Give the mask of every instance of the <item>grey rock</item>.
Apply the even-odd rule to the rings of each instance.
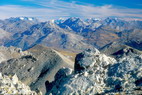
[[[0,46],[0,63],[3,61],[10,60],[8,59],[15,58],[20,58],[22,56],[26,55],[30,55],[30,53],[26,51],[23,51],[19,48],[12,47],[8,47]]]
[[[64,68],[62,68],[57,72],[55,76],[55,80],[57,80],[64,77],[71,75],[73,71],[72,69],[63,67]]]
[[[74,70],[76,72],[69,75],[65,77],[65,74],[59,74],[63,76],[57,79],[51,83],[50,83],[46,86],[48,87],[48,85],[52,88],[50,90],[49,88],[46,94],[48,94],[47,95],[51,93],[54,95],[58,94],[61,95],[65,95],[74,94],[78,95],[83,94],[83,95],[92,94],[96,94],[103,93],[105,85],[104,80],[105,77],[108,77],[106,76],[107,70],[107,66],[114,63],[115,61],[115,59],[108,57],[102,54],[96,49],[92,50],[87,50],[83,52],[79,54],[79,56],[77,54],[78,61],[76,61],[75,65],[78,64],[79,66],[80,67],[76,69],[76,66]],[[94,64],[87,64],[88,62]],[[59,73],[63,70],[59,71]],[[93,60],[91,59],[94,58]],[[83,70],[81,69],[84,68]],[[80,61],[79,59],[80,57]],[[84,61],[84,65],[83,63]],[[81,57],[80,55],[81,54]],[[90,61],[87,61],[88,60]],[[92,66],[89,66],[90,65]],[[58,76],[58,73],[57,74]]]
[[[87,50],[77,55],[76,58],[74,73],[68,75],[64,72],[68,69],[61,69],[57,74],[58,78],[52,82],[47,84],[47,88],[51,88],[49,89],[48,89],[46,94],[48,95],[52,94],[53,95],[59,94],[57,95],[95,95],[99,94],[104,95],[112,95],[121,94],[132,95],[130,94],[136,95],[140,95],[142,94],[141,90],[142,86],[142,54],[140,54],[136,52],[132,52],[132,48],[128,48],[124,50],[124,53],[122,53],[121,57],[117,58],[117,61],[113,58],[107,56],[101,53],[97,50],[96,49],[92,50]],[[126,53],[129,52],[127,56],[123,54],[125,54]]]
[[[142,84],[141,77],[142,79],[142,70],[141,72],[142,64],[142,55],[133,55],[135,54],[127,56],[126,56],[119,59],[118,63],[111,66],[110,67],[108,70],[108,77],[109,75],[108,82],[109,80],[108,85],[111,86],[115,86],[113,87],[119,86],[120,90],[122,89],[124,91],[131,91],[135,89],[137,85],[138,86]]]
[[[60,68],[64,67],[68,67],[73,68],[73,62],[58,52],[52,49],[41,46],[35,46],[28,51],[26,52],[30,52],[29,54],[21,56],[18,58],[14,58],[10,59],[7,61],[3,61],[0,65],[0,70],[3,74],[12,75],[14,75],[16,72],[16,75],[20,78],[18,79],[27,85],[28,85],[32,88],[31,89],[36,91],[38,89],[44,94],[46,90],[45,86],[45,82],[48,80],[50,82],[54,80],[54,77],[56,73]],[[68,62],[70,63],[67,63]]]
[[[75,71],[80,72],[84,70],[86,70],[90,68],[88,67],[93,67],[96,61],[94,57],[94,55],[98,55],[99,53],[100,52],[96,49],[95,49],[92,51],[89,49],[77,55],[75,59]]]
[[[18,78],[16,74],[13,76],[7,76],[0,73],[1,77],[0,82],[0,94],[3,95],[20,95],[18,94],[23,95],[42,95],[42,93],[38,94],[34,91],[31,91],[30,87],[28,86],[27,86],[20,81],[19,82]]]

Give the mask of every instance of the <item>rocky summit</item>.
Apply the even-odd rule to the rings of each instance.
[[[46,88],[47,92],[46,95],[141,95],[142,93],[142,54],[138,54],[134,52],[133,53],[129,53],[129,55],[124,55],[124,52],[121,57],[113,58],[109,57],[104,54],[100,53],[97,49],[89,49],[81,53],[76,56],[75,61],[74,70],[73,70],[69,68],[63,68],[58,71],[55,76],[55,80],[54,81],[50,83],[47,80],[46,84]],[[131,51],[127,49],[126,51],[125,49],[125,53]]]
[[[89,95],[142,95],[142,55],[141,51],[137,50],[125,45],[121,45],[119,46],[114,43],[107,46],[102,49],[101,52],[96,48],[88,49],[76,55],[75,59],[73,58],[74,54],[60,50],[57,50],[39,45],[37,45],[30,49],[26,51],[22,51],[21,49],[13,47],[6,48],[5,46],[0,48],[1,52],[0,75],[0,94],[10,94],[33,95]]]

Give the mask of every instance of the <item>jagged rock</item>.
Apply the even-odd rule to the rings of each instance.
[[[65,77],[65,74],[59,74],[64,76],[63,77],[59,77],[53,82],[48,84],[52,87],[51,88],[50,90],[48,89],[47,95],[51,93],[54,95],[58,94],[61,95],[76,94],[74,95],[81,94],[93,94],[102,93],[104,90],[105,85],[104,80],[104,79],[106,76],[107,71],[107,67],[111,64],[115,63],[115,59],[105,56],[107,55],[102,54],[96,49],[92,50],[87,50],[77,55],[75,63],[75,73],[69,75]],[[60,71],[56,74],[59,75],[58,73],[61,73],[62,69],[61,71],[59,70]],[[48,88],[48,85],[47,86]]]
[[[12,77],[11,81],[12,79],[14,85],[15,84],[18,82],[18,78],[16,74]]]
[[[83,70],[86,70],[90,67],[94,66],[95,62],[94,56],[92,55],[98,55],[99,53],[99,51],[95,49],[94,49],[93,53],[89,48],[88,50],[81,53],[76,56],[75,61],[75,71],[78,71],[79,72]]]
[[[92,68],[95,66],[93,65],[97,66],[101,65],[99,66],[104,67],[110,64],[110,63],[114,63],[115,61],[115,59],[108,57],[105,55],[100,53],[97,49],[94,49],[92,50],[89,49],[77,55],[75,61],[75,72],[79,72],[83,70],[91,70],[88,68]]]
[[[10,77],[10,76],[3,75],[0,73],[1,76],[0,77],[1,78],[0,81],[0,94],[3,95],[43,95],[41,94],[37,94],[35,91],[31,91],[31,89],[20,81],[19,82],[18,78],[16,74],[15,75]]]
[[[141,89],[142,87],[142,54],[139,54],[135,52],[130,48],[131,49],[125,49],[123,53],[121,55],[122,56],[117,59],[117,61],[113,58],[112,58],[100,53],[97,49],[91,50],[87,50],[77,55],[76,57],[74,73],[68,75],[64,72],[68,69],[60,69],[56,76],[60,76],[57,79],[52,82],[47,84],[47,95],[73,95],[95,95],[99,94],[104,95],[114,95],[118,94],[123,95],[123,94],[130,95],[141,95],[142,93]],[[128,53],[127,56],[123,54],[126,53]]]
[[[112,86],[116,88],[116,86],[119,87],[120,90],[124,91],[128,91],[128,92],[132,91],[138,87],[136,86],[142,86],[142,68],[141,70],[142,66],[142,54],[138,55],[139,54],[132,54],[130,55],[129,53],[129,56],[124,56],[120,58],[119,59],[118,63],[113,65],[109,67],[108,72],[108,76],[110,77],[106,80],[108,80],[107,84],[108,83],[107,85]],[[130,50],[132,49],[128,50],[126,51],[132,51]]]

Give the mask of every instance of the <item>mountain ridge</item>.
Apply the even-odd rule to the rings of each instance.
[[[19,18],[12,18],[1,21],[0,22],[0,28],[4,30],[6,35],[8,31],[11,35],[4,41],[0,44],[8,47],[13,46],[21,48],[24,50],[31,48],[37,44],[41,44],[46,46],[55,48],[56,47],[60,49],[75,50],[80,51],[82,50],[78,47],[84,47],[85,50],[88,45],[90,48],[94,47],[99,49],[110,43],[118,41],[122,44],[125,44],[135,48],[141,50],[141,45],[142,41],[141,37],[142,33],[142,29],[141,24],[142,26],[142,21],[127,21],[119,19],[114,18],[98,19],[100,20],[96,19],[83,20],[79,18],[75,17],[73,17],[63,20],[58,19],[56,23],[56,19],[54,22],[52,21],[41,22],[37,20],[28,20],[28,17],[22,18],[27,20],[23,20]],[[35,18],[30,18],[33,19]],[[57,39],[56,41],[54,40]]]

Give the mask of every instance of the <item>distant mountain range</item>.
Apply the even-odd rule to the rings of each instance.
[[[18,17],[16,18],[11,18],[3,20],[0,20],[0,34],[1,32],[0,39],[0,45],[7,46],[7,47],[12,46],[18,47],[24,49],[22,50],[26,50],[38,44],[41,44],[50,47],[74,51],[81,51],[87,48],[95,48],[93,47],[100,49],[114,42],[120,44],[125,44],[129,46],[133,47],[137,49],[142,50],[142,21],[126,21],[116,18],[96,19],[94,18],[83,20],[79,18],[73,17],[66,19],[64,19],[60,18],[56,20],[52,20],[45,22],[41,22],[36,19],[37,18],[22,17]]]

